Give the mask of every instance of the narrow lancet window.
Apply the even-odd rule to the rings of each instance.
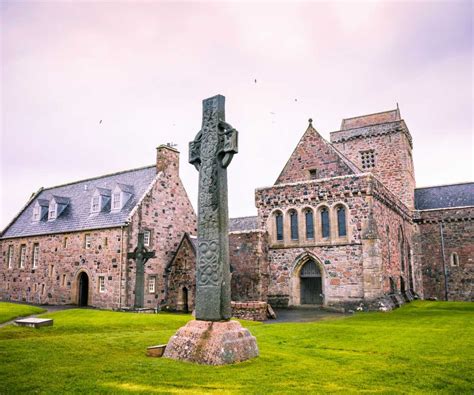
[[[313,214],[312,210],[308,209],[305,213],[306,227],[306,238],[307,240],[311,240],[314,239],[314,221]]]
[[[276,237],[278,241],[284,240],[283,239],[283,217],[281,213],[277,213],[275,217],[276,225]]]
[[[346,222],[346,211],[344,207],[340,206],[337,209],[338,232],[338,237],[343,237],[347,235]]]
[[[323,208],[321,211],[321,229],[322,237],[325,238],[329,238],[330,233],[329,218],[329,213],[327,208]]]
[[[290,214],[291,234],[291,239],[294,240],[298,240],[298,216],[296,211],[292,211]]]

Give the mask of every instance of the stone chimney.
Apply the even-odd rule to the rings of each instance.
[[[179,151],[170,145],[161,145],[157,147],[156,171],[174,175],[179,176]]]

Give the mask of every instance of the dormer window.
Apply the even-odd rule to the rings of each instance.
[[[38,199],[35,203],[33,207],[33,213],[32,218],[34,222],[38,222],[43,220],[47,218],[48,217],[49,209],[49,201],[44,199]]]
[[[99,212],[100,210],[100,198],[99,196],[95,196],[92,198],[92,202],[91,211],[94,212]]]
[[[57,204],[53,201],[52,201],[49,206],[49,210],[48,219],[51,220],[56,219],[57,215]]]
[[[48,216],[48,220],[53,220],[59,217],[64,211],[68,205],[69,203],[69,198],[57,196],[53,196],[49,204]]]
[[[118,193],[114,193],[112,199],[112,208],[115,209],[120,209],[121,207],[120,195],[121,195],[119,191]]]
[[[118,211],[122,209],[127,203],[133,194],[133,187],[125,184],[117,183],[113,190],[112,197],[112,211]]]
[[[111,190],[103,188],[97,187],[94,192],[91,201],[91,213],[97,213],[110,210],[110,206]]]

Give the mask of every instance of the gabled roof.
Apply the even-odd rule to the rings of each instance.
[[[341,130],[345,130],[364,127],[371,125],[375,125],[385,123],[399,121],[401,120],[400,113],[399,109],[398,109],[376,113],[359,116],[348,118],[343,119],[341,125]]]
[[[423,210],[458,207],[474,206],[474,182],[456,184],[419,188],[415,189],[415,208],[418,210]]]
[[[248,216],[246,217],[230,218],[229,221],[229,232],[255,230],[258,228],[257,225],[257,216]]]
[[[276,184],[306,181],[310,179],[310,170],[316,169],[316,178],[324,178],[363,173],[360,169],[333,146],[322,137],[312,125],[311,119],[310,124],[297,145],[275,183]]]
[[[124,225],[128,219],[131,212],[147,190],[156,176],[156,165],[120,172],[40,190],[27,204],[24,208],[7,227],[2,234],[2,238],[8,238],[79,231],[90,229],[96,229],[114,227]],[[102,212],[91,214],[90,209],[91,200],[96,188],[113,189],[117,184],[128,186],[127,190],[132,190],[132,196],[121,210],[117,212]],[[62,202],[68,202],[65,210],[57,219],[49,221],[33,221],[33,209],[37,200],[41,203],[45,200],[49,201],[54,197]]]

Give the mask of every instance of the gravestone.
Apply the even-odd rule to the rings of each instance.
[[[155,251],[149,251],[145,248],[144,243],[144,233],[138,233],[138,241],[137,246],[133,252],[127,254],[127,258],[135,260],[136,264],[135,294],[134,307],[135,309],[139,309],[144,307],[144,277],[145,265],[147,261],[151,258],[155,257]]]
[[[38,328],[46,326],[52,326],[53,324],[53,319],[49,319],[41,318],[29,317],[31,318],[27,318],[16,320],[15,319],[15,324],[18,326],[24,326],[29,327]]]
[[[203,112],[202,127],[194,140],[189,145],[189,162],[194,165],[199,172],[198,225],[198,244],[196,274],[195,320],[180,328],[167,345],[164,356],[169,358],[213,365],[219,365],[242,361],[259,355],[255,338],[236,321],[229,321],[231,317],[229,246],[228,236],[227,169],[238,149],[237,131],[229,124],[225,122],[225,97],[218,95],[203,101]]]

